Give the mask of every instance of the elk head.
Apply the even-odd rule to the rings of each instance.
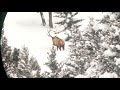
[[[54,36],[54,37],[50,35],[50,31],[52,30],[48,31],[48,37],[49,35],[52,39],[53,45],[57,47],[57,51],[59,47],[60,52],[61,50],[62,47],[64,51],[65,47],[64,49],[65,45],[65,42],[61,39],[56,36]]]

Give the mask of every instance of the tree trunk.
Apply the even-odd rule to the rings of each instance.
[[[52,17],[52,12],[49,12],[49,24],[50,28],[53,28]]]
[[[46,24],[45,19],[43,13],[41,11],[40,13],[43,25],[44,27]]]

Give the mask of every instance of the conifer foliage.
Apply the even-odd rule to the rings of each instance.
[[[34,56],[30,57],[29,53],[29,49],[25,46],[24,45],[21,49],[17,48],[13,48],[13,50],[8,44],[7,38],[3,36],[2,39],[1,50],[2,60],[4,64],[4,67],[7,73],[8,77],[19,78],[108,78],[116,78],[120,77],[120,13],[118,12],[113,12],[104,16],[102,19],[97,20],[93,17],[89,17],[88,22],[85,27],[86,28],[81,28],[83,24],[81,23],[85,20],[83,19],[79,19],[75,17],[78,15],[78,12],[56,12],[56,16],[53,16],[60,19],[61,20],[55,23],[60,26],[64,26],[63,32],[64,31],[69,31],[70,33],[70,39],[67,40],[69,44],[69,49],[68,48],[65,50],[69,50],[69,56],[68,56],[67,60],[62,60],[65,62],[58,63],[56,58],[57,54],[55,49],[53,45],[52,49],[47,53],[48,55],[48,62],[45,63],[46,67],[47,65],[51,71],[52,72],[47,71],[41,74],[40,73],[41,69],[35,57]],[[65,52],[67,51],[62,51]]]
[[[52,78],[56,78],[58,73],[58,64],[56,58],[56,52],[53,46],[49,54],[49,51],[48,53],[48,62],[45,63],[45,65],[47,65],[50,69],[52,71],[50,77]]]
[[[40,67],[37,61],[33,56],[31,58],[29,55],[29,51],[27,47],[23,46],[23,48],[21,49],[16,48],[10,49],[12,48],[8,45],[8,41],[6,37],[2,37],[1,51],[2,59],[4,67],[4,68],[8,77],[11,78],[37,78],[35,77],[39,78],[41,77],[40,74]]]

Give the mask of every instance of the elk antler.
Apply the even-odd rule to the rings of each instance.
[[[48,31],[47,29],[48,33],[47,35],[51,37],[52,37],[50,34],[51,29]]]

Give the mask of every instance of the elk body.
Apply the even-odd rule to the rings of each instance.
[[[59,47],[60,52],[61,50],[62,47],[64,51],[65,47],[64,49],[65,45],[65,42],[61,39],[56,36],[54,37],[51,36],[49,32],[51,31],[47,32],[49,33],[49,35],[52,39],[53,45],[57,47],[57,51]]]

